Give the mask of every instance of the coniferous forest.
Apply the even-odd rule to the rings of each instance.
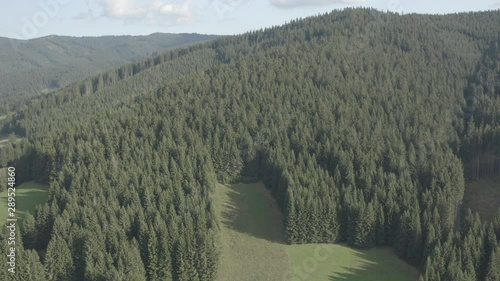
[[[29,40],[19,40],[0,37],[0,83],[1,87],[0,96],[0,116],[21,108],[39,94],[50,92],[82,79],[125,64],[141,60],[159,51],[171,49],[217,38],[216,36],[193,34],[165,34],[157,33],[147,36],[119,36],[85,37],[51,36]]]
[[[308,18],[294,20],[287,24],[165,52],[142,61],[117,68],[43,95],[17,111],[4,122],[3,133],[20,135],[23,139],[0,148],[0,167],[16,166],[19,182],[34,180],[49,185],[48,202],[24,219],[19,235],[22,248],[18,249],[19,267],[15,279],[5,270],[0,271],[0,280],[148,280],[205,281],[216,279],[220,250],[220,220],[212,200],[218,183],[237,182],[246,177],[262,179],[282,211],[287,243],[344,243],[357,248],[391,246],[400,258],[420,269],[420,281],[500,281],[500,209],[494,221],[486,221],[462,205],[466,180],[500,174],[500,11],[438,15],[399,14],[368,9],[348,9]],[[7,248],[7,230],[3,228],[0,245]],[[5,265],[8,257],[0,256],[0,262]]]

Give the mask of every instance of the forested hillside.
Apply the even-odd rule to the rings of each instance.
[[[462,154],[467,170],[467,177],[476,179],[480,177],[495,175],[500,175],[500,43],[498,41],[492,41],[485,51],[482,58],[469,82],[469,86],[466,88],[465,95],[467,103],[464,117],[466,122],[463,134]]]
[[[24,221],[19,280],[215,280],[220,252],[220,220],[213,205],[217,183],[237,182],[244,177],[260,178],[271,191],[282,213],[288,244],[319,243],[345,243],[355,247],[392,246],[400,257],[421,269],[421,281],[451,280],[484,281],[500,280],[500,212],[491,224],[482,221],[477,214],[462,209],[465,179],[499,173],[500,115],[500,11],[433,16],[384,13],[369,9],[349,9],[294,21],[288,24],[173,51],[77,82],[37,100],[8,119],[3,131],[27,137],[23,142],[6,145],[0,152],[0,165],[15,164],[23,181],[34,179],[50,185],[48,202]],[[1,280],[8,278],[4,269],[0,274]],[[5,229],[0,240],[6,239]]]
[[[159,33],[146,36],[118,36],[96,37],[77,37],[51,36],[29,40],[19,40],[4,38],[0,38],[0,79],[2,104],[0,108],[0,116],[21,106],[19,96],[24,96],[27,101],[32,95],[53,90],[81,80],[86,77],[92,76],[128,63],[139,61],[157,52],[179,47],[191,45],[200,42],[215,39],[216,36],[193,34],[164,34]]]

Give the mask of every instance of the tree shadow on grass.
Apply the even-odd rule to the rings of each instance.
[[[48,194],[46,189],[32,189],[28,191],[20,192],[19,193],[20,189],[16,194],[16,211],[18,219],[22,221],[27,212],[33,214],[35,209],[37,205],[42,205],[46,202]]]
[[[230,199],[223,204],[222,222],[226,227],[235,231],[249,235],[258,238],[281,244],[285,244],[283,222],[282,216],[278,208],[276,203],[262,183],[246,184],[238,184],[224,186],[229,189],[227,195]]]
[[[21,193],[17,193],[16,195],[17,201],[16,199],[17,203],[16,205],[19,209],[21,211],[33,210],[36,206],[36,205],[43,204],[45,203],[48,195],[47,190],[37,189],[36,190],[32,190]]]
[[[376,261],[368,260],[364,258],[365,255],[361,253],[357,253],[356,255],[359,260],[353,260],[349,266],[341,266],[339,271],[342,271],[342,273],[335,273],[329,276],[328,279],[330,281],[339,281],[343,280],[354,281],[379,281],[381,280],[379,275],[374,273],[377,269],[378,264]]]
[[[410,266],[406,264],[395,256],[388,253],[382,254],[374,249],[372,249],[367,252],[356,251],[348,266],[340,266],[338,272],[331,274],[328,278],[329,281],[340,281],[344,280],[349,281],[393,281],[416,281],[418,278],[418,272]],[[389,249],[385,249],[386,252],[393,252]]]

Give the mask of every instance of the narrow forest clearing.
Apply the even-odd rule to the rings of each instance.
[[[495,177],[483,178],[477,180],[471,181],[466,183],[464,198],[464,210],[470,209],[475,212],[478,212],[482,219],[488,221],[492,221],[497,213],[500,207],[500,176]]]
[[[219,269],[219,281],[249,281],[272,280],[281,281],[289,271],[287,253],[284,243],[284,231],[281,225],[281,215],[275,202],[262,183],[252,184],[218,185],[218,205],[221,209],[221,225],[222,229],[221,238],[222,251]]]
[[[398,259],[391,249],[385,248],[377,248],[366,250],[357,250],[341,245],[324,244],[304,245],[286,245],[284,241],[284,234],[281,215],[274,200],[262,183],[250,184],[240,184],[230,185],[219,185],[217,191],[217,201],[221,214],[221,238],[222,252],[220,260],[218,281],[309,281],[378,281],[382,280],[393,281],[415,281],[419,278],[417,269]]]
[[[48,190],[47,186],[33,182],[28,182],[20,185],[16,187],[16,213],[18,221],[23,219],[25,215],[29,212],[33,214],[36,206],[44,204],[47,200]],[[0,217],[0,224],[5,224],[7,217],[7,190],[0,193],[1,206]]]

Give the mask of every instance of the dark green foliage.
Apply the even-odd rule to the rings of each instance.
[[[461,147],[461,155],[464,160],[466,168],[466,177],[476,179],[482,176],[491,176],[500,174],[500,67],[500,47],[498,40],[492,42],[484,52],[481,63],[478,64],[476,72],[470,80],[469,84],[465,91],[466,106],[464,110],[463,143]]]
[[[212,200],[216,181],[229,182],[248,177],[260,177],[274,196],[283,214],[287,242],[292,243],[326,243],[345,242],[356,247],[393,246],[400,257],[413,264],[422,266],[422,280],[495,280],[497,255],[499,221],[488,227],[474,214],[460,215],[464,186],[463,162],[481,152],[497,151],[494,131],[497,111],[481,104],[476,118],[463,116],[471,78],[491,77],[491,53],[495,54],[500,25],[499,12],[469,13],[444,16],[401,15],[365,9],[349,9],[293,22],[287,25],[223,39],[204,45],[163,53],[151,59],[90,78],[40,98],[14,116],[6,126],[29,139],[28,161],[18,163],[35,177],[50,184],[49,202],[35,213],[36,249],[47,249],[56,243],[71,249],[63,263],[73,272],[72,280],[109,280],[127,278],[126,271],[136,280],[215,280],[217,268],[219,227]],[[45,261],[45,269],[53,276],[60,271]],[[493,90],[489,87],[489,99],[494,100]]]
[[[74,268],[70,249],[64,239],[60,238],[52,239],[47,248],[47,251],[45,255],[45,267],[47,280],[52,281],[67,281],[71,280]]]
[[[2,86],[0,112],[0,116],[20,108],[33,96],[56,89],[119,66],[125,64],[140,60],[145,57],[163,50],[181,47],[217,38],[217,36],[213,36],[193,34],[162,34],[158,33],[147,36],[134,36],[76,37],[51,36],[24,41],[4,38],[0,38],[0,82]],[[102,83],[110,83],[112,78],[104,75]],[[143,64],[148,64],[150,59]]]
[[[20,256],[21,263],[19,263],[18,276],[19,280],[32,281],[45,281],[47,280],[45,276],[44,267],[41,262],[39,256],[37,252],[33,250],[28,250],[23,252],[22,256]]]
[[[37,239],[37,231],[34,217],[29,213],[25,216],[25,217],[23,221],[22,228],[22,237],[24,246],[28,249],[32,249],[35,248]]]
[[[488,265],[486,274],[485,281],[491,281],[500,280],[500,246],[497,246],[494,250],[488,262]]]

